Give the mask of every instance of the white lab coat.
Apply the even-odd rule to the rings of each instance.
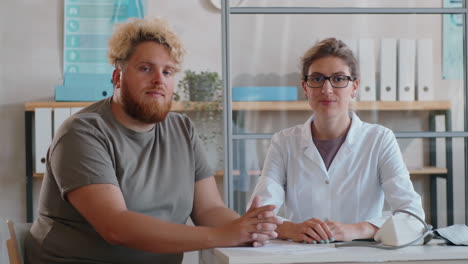
[[[344,142],[338,151],[330,166],[328,171],[312,139],[311,129],[312,115],[304,124],[283,130],[273,135],[264,165],[263,170],[252,196],[259,195],[261,205],[270,204],[276,205],[277,211],[284,204],[284,218],[294,222],[302,222],[313,217],[323,220],[328,220],[346,223],[352,223],[367,221],[379,227],[384,223],[388,216],[382,216],[384,197],[393,210],[398,209],[405,209],[411,211],[424,219],[424,213],[421,203],[421,197],[415,192],[395,137],[391,130],[380,125],[366,123],[361,121],[354,112],[349,112],[352,119],[351,126]]]

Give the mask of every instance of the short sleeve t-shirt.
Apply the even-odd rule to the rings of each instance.
[[[67,192],[86,185],[95,184],[112,184],[118,186],[122,191],[128,210],[137,212],[163,220],[184,225],[192,212],[195,182],[212,175],[202,144],[189,118],[176,113],[169,113],[165,119],[148,132],[136,132],[127,128],[117,121],[111,111],[111,98],[107,98],[88,107],[69,118],[60,128],[53,140],[48,152],[47,167],[40,195],[39,215],[32,227],[30,235],[26,238],[26,255],[30,263],[181,263],[183,254],[158,254],[140,251],[107,243],[66,199]]]

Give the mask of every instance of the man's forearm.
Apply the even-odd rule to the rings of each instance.
[[[174,253],[197,250],[221,246],[230,246],[227,241],[223,241],[222,236],[217,228],[205,227],[197,227],[171,223],[164,221],[138,213],[127,211],[116,217],[104,238],[111,243],[120,245],[140,250],[161,253]]]
[[[224,225],[233,221],[239,218],[239,214],[232,210],[223,206],[218,206],[220,207],[215,207],[202,213],[198,215],[194,215],[192,219],[196,225],[205,226],[209,226],[214,227]]]

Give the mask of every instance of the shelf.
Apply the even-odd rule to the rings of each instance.
[[[353,102],[352,108],[359,111],[368,111],[372,110],[387,111],[396,111],[409,110],[416,111],[439,110],[451,110],[451,101],[360,101],[358,102]],[[233,102],[232,105],[233,110],[256,111],[277,111],[281,110],[288,111],[306,111],[311,109],[307,101],[253,101],[251,102]]]
[[[432,167],[422,167],[424,168],[410,169],[409,170],[410,175],[432,175],[447,174],[447,170],[446,168]],[[247,173],[251,176],[256,176],[261,174],[261,170],[251,170]],[[224,171],[216,171],[215,176],[218,177],[223,177],[224,175]],[[233,176],[239,176],[240,174],[239,170],[233,170]]]
[[[261,171],[257,170],[251,170],[250,172],[249,170],[249,175],[260,175]],[[42,173],[33,173],[33,178],[43,178],[44,174]],[[224,171],[216,171],[215,173],[215,177],[222,177],[224,175]],[[239,171],[238,170],[234,170],[234,175],[240,175]]]
[[[261,171],[259,170],[249,170],[248,173],[251,176],[257,176],[261,174]],[[224,171],[216,171],[215,173],[215,177],[223,177],[224,175]],[[240,171],[238,170],[233,170],[233,176],[238,176],[240,175]]]
[[[447,174],[448,172],[447,168],[429,167],[423,167],[425,168],[417,169],[409,169],[410,175],[428,175]]]
[[[431,167],[423,167],[425,168],[414,169],[410,169],[409,171],[411,175],[430,175],[447,174],[447,169],[445,168]],[[257,176],[261,174],[261,170],[249,170],[249,175],[253,176]],[[215,173],[215,177],[223,177],[224,175],[224,171],[216,171]],[[33,173],[33,177],[36,178],[42,178],[44,174],[40,173]],[[233,176],[239,176],[240,174],[239,170],[234,170],[233,172]]]
[[[352,108],[358,111],[369,111],[373,110],[384,111],[401,111],[405,110],[412,111],[427,111],[442,110],[446,111],[451,109],[451,101],[360,101],[358,102],[353,102]],[[239,102],[232,102],[232,109],[235,111],[309,111],[310,107],[307,101],[245,101]],[[37,108],[42,108],[46,107],[51,108],[86,107],[96,102],[62,102],[45,101],[41,102],[29,102],[25,104],[25,111],[33,111]],[[204,102],[174,101],[172,107],[171,111],[179,112],[184,111],[199,111],[207,108],[207,104],[214,104],[211,102]]]
[[[65,102],[45,101],[40,101],[36,102],[31,102],[25,103],[25,111],[33,111],[37,108],[63,108],[82,107],[86,107],[96,102]],[[177,112],[183,111],[186,109],[185,102],[173,102],[171,110]],[[188,109],[197,109],[203,105],[207,102],[189,102],[189,106]]]

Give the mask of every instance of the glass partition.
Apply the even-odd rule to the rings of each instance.
[[[440,8],[461,7],[463,2],[462,0],[349,0],[345,1],[341,0],[267,0],[230,0],[231,7],[309,7],[334,8],[353,7],[360,8],[364,7],[369,8]]]
[[[233,185],[234,207],[235,210],[242,213],[246,211],[246,207],[254,188],[261,173],[261,169],[263,165],[266,150],[269,144],[269,140],[233,140]]]
[[[230,133],[226,136],[231,147],[232,159],[230,177],[224,178],[231,196],[230,205],[242,214],[260,173],[272,134],[286,128],[304,123],[313,113],[304,94],[301,70],[301,56],[318,41],[330,37],[341,39],[350,47],[358,60],[361,70],[359,94],[350,107],[364,122],[379,124],[389,128],[395,133],[416,190],[421,194],[427,216],[426,221],[438,227],[467,222],[466,171],[466,154],[468,134],[466,121],[466,49],[464,25],[466,10],[459,9],[452,13],[443,11],[447,7],[463,7],[464,1],[356,1],[346,1],[346,6],[363,8],[357,14],[342,7],[343,1],[232,1],[231,7],[265,7],[249,10],[248,14],[242,13],[241,8],[230,14],[226,34],[228,59],[225,66],[228,77],[230,116]],[[309,14],[292,13],[269,13],[272,7],[330,7],[321,13],[321,9],[309,10]],[[249,160],[251,165],[244,165],[238,160]],[[415,12],[410,14],[406,8],[414,8]],[[434,8],[432,12],[422,8]]]
[[[233,122],[242,129],[242,133],[272,133],[295,124],[303,123],[312,113],[304,94],[300,67],[303,54],[319,40],[329,37],[333,37],[343,40],[353,51],[360,64],[361,71],[360,86],[357,99],[352,107],[366,122],[383,124],[396,131],[431,131],[429,121],[435,114],[451,118],[452,127],[446,130],[464,130],[464,115],[451,115],[451,112],[462,113],[464,108],[463,57],[463,30],[459,29],[451,33],[450,41],[444,39],[444,31],[449,31],[450,27],[444,25],[452,21],[451,14],[387,15],[315,15],[232,15],[231,20],[231,74],[233,109]]]

